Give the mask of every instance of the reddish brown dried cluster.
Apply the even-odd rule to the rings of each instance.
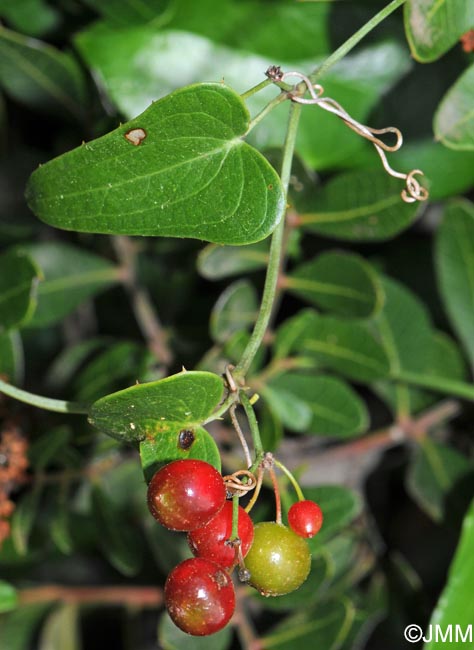
[[[10,533],[10,526],[9,519],[13,512],[15,505],[9,497],[14,488],[25,481],[28,464],[27,452],[28,446],[27,442],[17,427],[13,425],[5,425],[0,433],[0,546]]]
[[[474,29],[472,29],[467,32],[461,36],[460,41],[462,45],[463,50],[467,53],[474,52]]]

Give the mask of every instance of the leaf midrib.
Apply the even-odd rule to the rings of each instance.
[[[314,224],[337,223],[368,216],[374,212],[387,209],[399,203],[400,199],[399,195],[394,195],[385,199],[366,205],[355,208],[343,210],[327,212],[321,212],[305,213],[299,216],[298,220],[300,224]]]

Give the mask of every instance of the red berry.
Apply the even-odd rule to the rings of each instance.
[[[323,523],[323,514],[319,505],[312,501],[308,500],[302,500],[292,505],[288,512],[288,523],[292,530],[298,535],[305,538],[310,538],[317,534],[321,528]]]
[[[232,502],[227,501],[222,509],[203,527],[191,531],[188,535],[188,542],[192,551],[195,556],[207,558],[226,568],[231,567],[235,560],[235,550],[233,546],[227,543],[232,533],[232,518],[233,506]],[[244,557],[246,555],[253,541],[254,531],[252,520],[243,508],[239,506],[238,511],[238,533],[241,543],[241,550]]]
[[[210,560],[199,558],[191,558],[182,562],[172,570],[167,579],[165,586],[165,603],[172,620],[180,629],[189,634],[199,636],[203,636],[215,633],[224,627],[231,618],[235,608],[235,594],[232,581],[227,571]]]
[[[149,484],[147,498],[148,506],[152,515],[163,525],[171,530],[189,531],[202,526],[218,513],[225,503],[226,491],[222,476],[212,465],[200,460],[186,459],[174,461],[163,467],[154,475]]]

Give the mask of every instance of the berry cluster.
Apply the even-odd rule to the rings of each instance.
[[[235,609],[235,592],[230,572],[239,565],[239,577],[267,596],[283,595],[297,589],[307,578],[310,568],[310,552],[305,540],[318,532],[322,524],[322,514],[318,505],[311,501],[301,500],[293,505],[288,512],[289,528],[278,522],[263,522],[254,526],[248,513],[234,502],[226,499],[228,492],[224,478],[212,465],[200,460],[189,459],[173,461],[156,472],[148,486],[148,507],[154,518],[170,530],[187,532],[189,547],[195,557],[183,561],[170,572],[165,585],[165,603],[171,619],[182,630],[193,635],[202,636],[216,633],[228,623]]]

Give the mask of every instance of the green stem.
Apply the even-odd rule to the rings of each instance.
[[[0,392],[25,403],[54,412],[65,413],[88,414],[91,406],[83,403],[58,400],[45,397],[33,394],[13,386],[0,379]]]
[[[292,484],[299,500],[300,501],[306,500],[305,499],[304,495],[296,479],[289,469],[279,461],[274,458],[273,461],[276,466],[285,474]]]
[[[202,424],[203,426],[213,421],[221,418],[228,410],[237,400],[238,396],[238,392],[231,392],[224,401],[219,408],[208,417]]]
[[[232,511],[232,530],[230,539],[235,540],[239,538],[238,529],[238,518],[239,514],[238,510],[239,506],[239,495],[233,495],[232,500],[232,504],[233,508]]]
[[[257,93],[261,90],[270,85],[273,83],[273,80],[269,78],[265,79],[265,80],[254,86],[245,92],[241,94],[241,99],[245,100],[250,97]]]
[[[288,99],[288,95],[286,92],[282,92],[268,103],[250,122],[246,134],[247,134],[262,120],[277,106],[284,101]]]
[[[250,471],[253,472],[260,463],[264,454],[264,450],[260,435],[258,424],[254,410],[249,399],[243,391],[240,394],[240,400],[246,414],[248,421],[253,443],[255,459]]]
[[[374,16],[337,49],[317,68],[309,75],[309,79],[314,82],[321,77],[335,64],[344,57],[369,33],[380,23],[407,1],[405,0],[393,0]]]
[[[284,215],[273,233],[269,256],[269,260],[262,300],[258,317],[250,339],[244,351],[241,359],[233,372],[235,379],[244,378],[261,344],[271,316],[276,289],[282,249],[285,220]],[[292,162],[301,109],[301,105],[297,103],[291,103],[289,122],[284,146],[281,173],[281,179],[285,196],[287,195],[291,172]]]
[[[447,379],[441,377],[431,376],[410,372],[401,371],[392,379],[398,382],[417,386],[447,395],[451,395],[469,400],[474,402],[474,386],[464,382]]]

